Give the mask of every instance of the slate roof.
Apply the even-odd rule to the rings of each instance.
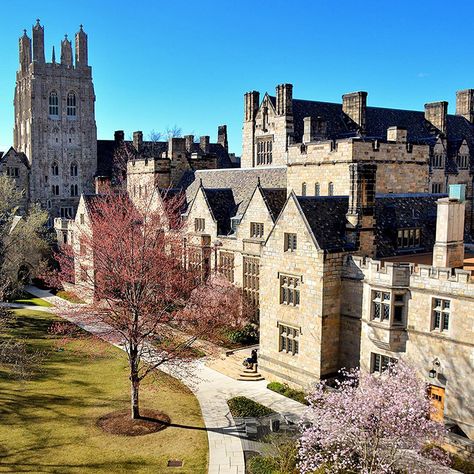
[[[394,126],[402,127],[407,129],[407,138],[409,142],[433,145],[436,140],[437,132],[431,124],[425,120],[424,111],[407,110],[368,106],[366,110],[366,128],[365,137],[375,139],[386,140],[387,128]],[[304,118],[309,116],[315,118],[320,117],[327,122],[327,133],[329,139],[339,139],[358,136],[357,131],[357,125],[348,118],[342,111],[342,104],[328,102],[293,99],[294,139],[296,143],[301,143],[304,131]],[[474,157],[474,125],[461,116],[447,114],[447,123],[448,156],[455,156],[463,139],[466,139],[470,148],[472,157]],[[268,96],[274,105],[276,101],[274,96]],[[456,173],[456,168],[450,170]]]
[[[215,189],[205,188],[203,190],[212,213],[217,222],[218,231],[218,235],[228,235],[231,231],[231,223],[230,218],[235,215],[236,205],[232,189],[227,188]]]
[[[133,146],[133,142],[128,140],[117,142],[114,140],[97,140],[97,176],[112,176],[114,161],[114,156],[118,147],[125,146],[129,154],[133,156],[140,156],[144,158],[160,158],[168,149],[168,141],[143,141],[140,153],[137,152]],[[217,166],[220,168],[232,168],[234,165],[230,159],[228,153],[222,145],[218,143],[209,143],[209,154],[217,156]],[[194,143],[189,153],[195,152],[202,154],[199,143]]]
[[[287,196],[287,192],[286,188],[260,188],[264,199],[269,211],[272,219],[274,223],[279,215],[286,201]]]
[[[348,209],[348,196],[328,196],[308,197],[298,196],[297,200],[320,248],[329,252],[339,252],[347,250],[351,248],[346,239],[346,216]]]
[[[13,154],[20,159],[21,163],[28,169],[30,169],[30,164],[26,155],[22,152],[18,152],[12,147],[10,147],[8,151],[4,153],[0,152],[0,161],[7,161],[10,154]]]
[[[191,173],[187,173],[183,179],[187,181],[185,185],[188,202],[193,200],[201,181],[204,188],[219,189],[231,189],[234,197],[235,206],[235,215],[243,215],[249,203],[256,186],[260,180],[261,187],[271,189],[275,188],[286,189],[287,183],[287,171],[286,167],[273,167],[263,168],[248,169],[242,168],[210,170],[199,170]],[[272,205],[276,212],[278,206],[276,196],[272,196]]]
[[[446,195],[418,193],[420,194],[397,194],[377,195],[375,201],[375,240],[377,248],[377,258],[426,252],[431,251],[435,242],[437,200]],[[331,252],[338,252],[352,249],[347,241],[345,229],[349,198],[345,196],[328,196],[308,197],[298,196],[297,200],[321,249]],[[397,249],[397,230],[403,228],[421,228],[421,247],[413,249]]]

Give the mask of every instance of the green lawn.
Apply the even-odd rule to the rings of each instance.
[[[52,307],[53,305],[46,301],[40,298],[35,297],[32,295],[26,292],[24,292],[18,299],[14,300],[14,303],[20,303],[26,305],[36,306],[47,307]]]
[[[166,384],[163,388],[156,383],[142,392],[142,407],[164,411],[170,416],[173,426],[162,431],[144,436],[128,437],[105,434],[96,425],[97,418],[112,411],[127,408],[129,391],[125,356],[118,350],[99,341],[92,352],[90,344],[78,341],[68,344],[63,352],[56,350],[53,339],[46,333],[55,316],[44,312],[16,310],[17,318],[13,329],[16,335],[29,338],[30,345],[47,351],[42,371],[31,381],[21,383],[11,379],[0,368],[0,472],[69,473],[169,473],[206,473],[208,445],[198,402],[189,390],[173,378],[160,373],[158,379]],[[184,468],[166,468],[168,459],[184,459]],[[99,354],[91,358],[88,352]]]

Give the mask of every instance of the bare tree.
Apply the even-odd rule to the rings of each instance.
[[[245,324],[241,290],[218,278],[203,281],[201,268],[185,266],[183,225],[180,218],[184,196],[179,195],[168,198],[159,210],[150,205],[144,205],[142,209],[137,209],[125,194],[111,194],[97,197],[90,201],[87,223],[79,230],[76,238],[80,254],[76,261],[76,287],[85,291],[94,291],[94,302],[85,310],[89,323],[104,327],[123,342],[128,358],[131,389],[131,416],[135,419],[140,417],[139,393],[141,381],[162,365],[180,370],[185,369],[193,358],[192,347],[198,339],[205,338],[212,341],[218,337],[223,327],[240,328]],[[60,256],[59,262],[66,275],[70,274],[70,256],[66,256],[63,264]]]

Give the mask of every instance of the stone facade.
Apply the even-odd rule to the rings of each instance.
[[[25,33],[20,39],[20,67],[17,73],[14,104],[15,108],[14,147],[18,152],[24,153],[28,160],[30,168],[29,183],[29,197],[31,201],[38,202],[49,211],[52,217],[73,217],[82,192],[92,192],[94,188],[94,177],[97,167],[97,143],[94,105],[95,99],[91,68],[88,64],[87,55],[87,36],[81,27],[75,38],[75,61],[73,61],[72,44],[66,37],[61,44],[60,62],[56,62],[54,48],[51,62],[45,62],[44,41],[44,29],[38,22],[33,28],[33,43]]]

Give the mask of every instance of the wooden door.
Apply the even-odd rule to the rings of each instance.
[[[445,389],[440,387],[435,386],[431,385],[429,389],[429,396],[433,407],[435,411],[431,415],[431,420],[442,422],[444,418],[444,407],[445,393]]]

